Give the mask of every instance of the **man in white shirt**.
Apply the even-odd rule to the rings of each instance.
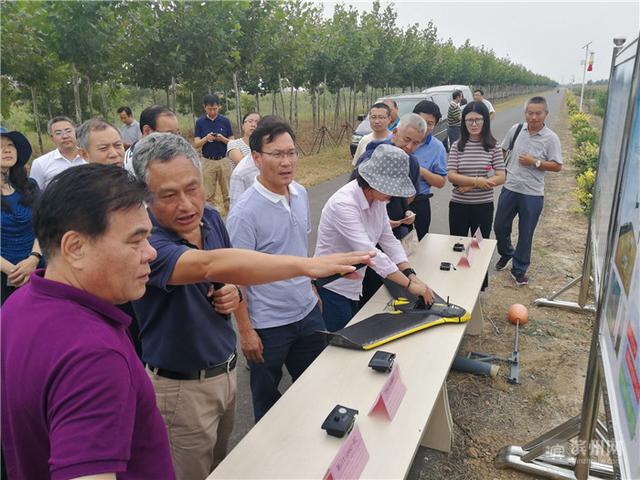
[[[495,110],[492,104],[487,100],[483,97],[484,94],[483,90],[478,88],[474,90],[473,95],[473,100],[475,101],[484,103],[487,108],[488,108],[490,116],[490,118],[492,121],[495,115]]]
[[[372,141],[382,141],[387,139],[390,135],[388,128],[391,116],[391,110],[388,105],[382,102],[379,102],[372,105],[369,114],[369,120],[372,132],[362,137],[354,154],[352,165],[355,166],[359,158],[366,149],[367,145]]]
[[[83,158],[79,156],[76,139],[74,122],[66,116],[57,116],[48,121],[47,127],[48,132],[52,140],[57,148],[54,150],[35,159],[31,167],[30,176],[37,182],[40,189],[44,189],[53,178],[59,173],[71,167],[81,165],[87,163]]]

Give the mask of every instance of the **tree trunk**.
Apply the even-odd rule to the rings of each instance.
[[[283,92],[281,75],[279,73],[278,75],[278,80],[280,97],[282,109],[282,117],[285,118],[286,114],[286,110],[284,100]]]
[[[151,89],[152,93],[153,103],[155,105],[157,104],[157,100],[156,93],[155,89]]]
[[[296,132],[298,129],[298,92],[296,88],[294,95],[295,97],[294,106],[295,122],[294,120]]]
[[[275,115],[277,114],[276,101],[276,94],[275,89],[272,93],[272,102],[271,111],[271,115]]]
[[[43,152],[43,146],[41,130],[40,122],[37,108],[36,93],[36,89],[32,85],[31,90],[33,109],[34,120],[36,128],[38,138],[38,142],[41,155]]]
[[[224,89],[223,94],[225,98],[225,109],[227,113],[229,110],[229,105],[228,96],[226,90],[225,91]]]
[[[170,101],[169,86],[167,86],[166,88],[165,86],[166,102],[166,106],[170,108]]]
[[[103,114],[104,118],[109,118],[110,116],[106,94],[105,90],[108,88],[108,84],[103,84],[100,89],[100,94],[102,102],[102,106]]]
[[[259,93],[258,91],[255,95],[256,101],[256,110],[260,115],[260,108]]]
[[[77,124],[82,123],[82,117],[80,99],[80,95],[79,86],[80,80],[78,76],[77,71],[74,64],[72,64],[72,79],[74,96],[75,112],[76,120]]]
[[[323,127],[326,127],[326,93],[327,87],[326,85],[327,77],[325,72],[323,88],[323,94],[322,92],[323,98]]]
[[[289,124],[293,123],[293,106],[294,88],[293,83],[292,83],[290,88],[290,92],[289,109]]]
[[[171,80],[172,84],[171,83],[172,90],[172,101],[173,107],[172,109],[175,113],[176,111],[176,92],[177,88],[176,85],[175,78],[173,75]]]
[[[48,99],[47,101],[47,103],[48,115],[49,113],[48,118],[53,118],[53,113],[51,105],[51,103]]]
[[[196,117],[194,105],[194,97],[193,90],[191,90],[190,93],[191,107],[191,111],[193,124],[194,132],[195,132],[196,121]]]
[[[89,113],[90,118],[93,118],[93,105],[92,100],[93,102],[92,96],[93,98],[93,88],[91,80],[88,76],[87,79],[87,97]]]
[[[341,88],[338,88],[337,90],[335,103],[334,118],[333,127],[334,131],[337,130],[338,126],[340,111],[340,94]]]
[[[234,87],[235,91],[236,105],[236,118],[239,135],[242,135],[241,130],[241,117],[242,115],[240,103],[240,92],[238,86],[237,76],[237,72],[234,72],[233,77]]]

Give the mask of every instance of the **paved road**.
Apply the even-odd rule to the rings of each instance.
[[[238,372],[238,402],[234,432],[231,441],[231,447],[238,443],[254,424],[249,383],[249,373],[242,360],[239,365]],[[347,182],[348,173],[329,181],[325,182],[309,189],[309,193],[313,230],[310,236],[310,252],[314,251],[316,239],[316,231],[322,208],[330,196]],[[442,189],[436,189],[434,196],[431,200],[432,212],[432,220],[430,232],[435,233],[448,234],[448,207],[451,191],[451,187],[448,182]],[[523,107],[517,107],[497,112],[492,125],[492,131],[497,140],[501,142],[509,128],[514,124],[523,121]],[[561,106],[561,101],[564,95],[563,91],[558,94],[554,91],[545,93],[548,102],[550,113],[547,119],[547,125],[553,126],[556,120],[556,115]],[[285,373],[282,385],[282,390],[288,387],[288,375]],[[496,202],[499,191],[495,191]]]

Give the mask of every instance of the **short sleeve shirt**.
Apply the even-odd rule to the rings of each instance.
[[[308,252],[308,235],[311,229],[308,195],[304,187],[294,182],[290,184],[288,200],[285,196],[268,191],[258,180],[244,193],[231,211],[226,223],[235,248],[243,248],[276,255],[291,255],[307,257]],[[296,277],[291,279],[248,287],[248,305],[250,318],[255,328],[269,328],[293,323],[301,320],[311,312],[317,303],[317,298],[313,292],[309,277]]]
[[[144,362],[156,367],[181,372],[187,372],[208,368],[228,360],[236,347],[236,337],[229,317],[219,314],[213,309],[207,293],[212,284],[208,282],[177,286],[168,284],[175,266],[182,254],[195,247],[170,230],[160,225],[149,210],[153,228],[150,242],[157,252],[157,257],[151,264],[151,272],[145,295],[132,303],[140,329]],[[201,228],[204,250],[230,248],[231,244],[224,224],[218,212],[210,206],[206,206],[201,223]]]
[[[423,144],[417,148],[413,155],[417,160],[421,168],[424,168],[435,174],[443,176],[447,176],[447,155],[446,150],[442,142],[430,134]],[[417,190],[418,194],[425,195],[429,194],[432,188],[420,175],[419,180],[419,187]]]
[[[228,138],[233,137],[233,132],[230,121],[224,115],[217,115],[214,120],[209,119],[206,115],[202,115],[196,122],[194,137],[204,138],[208,133],[218,133]],[[227,145],[219,141],[214,141],[210,142],[205,142],[202,148],[202,155],[207,158],[212,159],[225,157],[227,152]]]
[[[451,149],[448,162],[448,169],[465,176],[473,177],[488,178],[494,175],[496,171],[503,171],[505,170],[502,152],[498,145],[486,151],[481,142],[469,140],[466,144],[463,152],[458,149],[459,141],[454,143]],[[457,203],[470,204],[493,203],[493,190],[483,190],[479,188],[475,188],[467,192],[461,193],[454,189],[452,192],[451,201]]]
[[[120,132],[123,142],[129,145],[131,145],[142,138],[142,135],[139,124],[135,119],[130,125],[124,125],[120,128]]]
[[[153,387],[133,347],[127,328],[131,319],[115,306],[85,291],[44,278],[44,270],[38,270],[31,275],[29,283],[17,290],[2,307],[1,338],[1,371],[2,447],[9,478],[33,480],[48,478],[59,480],[115,471],[119,479],[175,479],[166,428],[157,407]]]
[[[518,160],[519,156],[523,154],[529,154],[537,159],[555,162],[562,165],[563,161],[561,146],[558,136],[545,125],[539,132],[531,135],[528,130],[526,122],[515,142],[510,162],[507,168],[507,176],[504,187],[513,192],[535,196],[543,196],[545,172],[533,166],[522,166]],[[517,124],[512,126],[502,142],[502,149],[508,150],[512,138],[517,128]]]

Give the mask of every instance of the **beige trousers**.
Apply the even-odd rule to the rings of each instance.
[[[231,167],[229,158],[225,158],[218,160],[214,160],[201,157],[203,168],[204,183],[206,191],[206,196],[207,202],[213,205],[218,184],[221,191],[225,213],[229,211],[229,187]]]
[[[226,456],[228,441],[233,429],[236,400],[236,369],[230,372],[202,380],[174,380],[158,376],[147,370],[155,391],[157,404],[167,428],[174,466],[177,480],[204,480]]]

